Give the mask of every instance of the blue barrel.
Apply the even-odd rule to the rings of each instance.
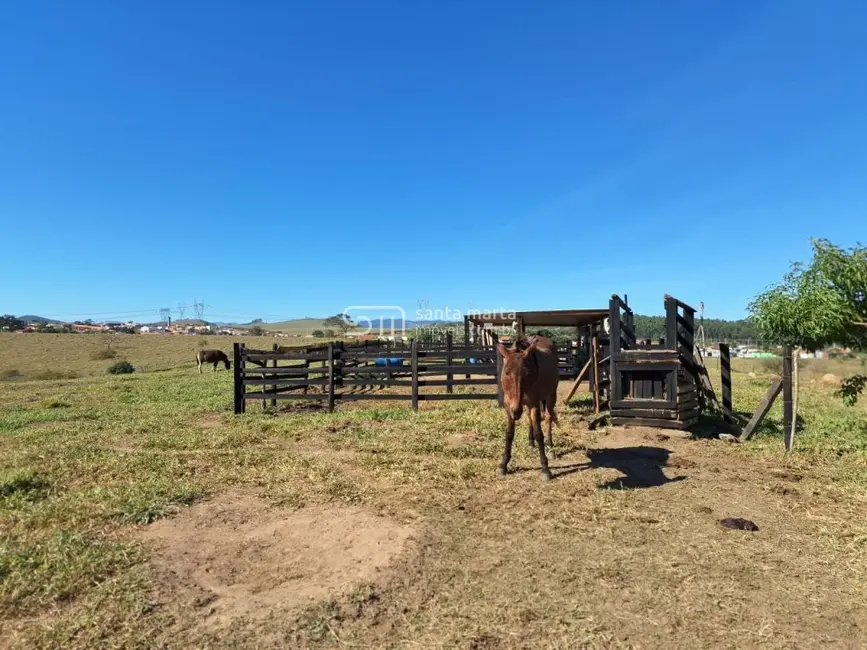
[[[403,364],[403,359],[401,358],[388,358],[388,365],[393,366],[402,366]]]

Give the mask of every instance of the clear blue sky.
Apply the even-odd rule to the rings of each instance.
[[[809,236],[822,236],[846,246],[867,235],[867,1],[692,2],[330,1],[51,2],[30,0],[0,7],[0,311],[72,317],[88,314],[156,319],[155,309],[203,299],[206,319],[301,317],[339,312],[345,305],[398,304],[412,314],[421,299],[432,308],[521,309],[598,307],[614,292],[627,294],[636,312],[659,313],[665,291],[694,304],[704,300],[708,316],[740,318],[750,297],[783,274],[792,260],[809,258]]]

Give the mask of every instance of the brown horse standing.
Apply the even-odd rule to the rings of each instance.
[[[223,362],[227,370],[230,369],[230,362],[226,354],[219,350],[201,350],[197,352],[197,362],[199,373],[202,373],[202,365],[208,363],[212,363],[215,372],[219,363]]]
[[[528,339],[529,345],[524,348],[517,340],[512,349],[508,349],[500,342],[497,347],[503,358],[502,370],[500,378],[504,396],[504,405],[507,415],[507,427],[504,453],[497,473],[505,476],[510,459],[516,421],[520,420],[525,405],[529,408],[530,422],[530,444],[539,448],[541,473],[544,480],[550,480],[551,474],[549,470],[541,424],[541,410],[545,410],[545,420],[548,426],[547,439],[549,447],[553,447],[552,428],[557,419],[554,411],[559,380],[558,359],[551,341],[544,336],[535,336]]]

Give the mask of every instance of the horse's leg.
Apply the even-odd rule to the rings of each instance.
[[[197,361],[198,371],[201,375],[202,371],[202,361],[197,358]]]
[[[527,411],[528,415],[528,433],[529,445],[532,449],[536,447],[536,441],[534,428],[533,424],[532,411],[528,407]]]
[[[505,446],[503,456],[497,472],[501,476],[507,474],[507,466],[510,461],[511,455],[511,450],[515,432],[515,421],[510,412],[506,408],[507,414],[507,424],[505,440]]]
[[[553,423],[556,417],[554,414],[554,399],[550,397],[544,402],[544,418],[547,429],[547,438],[546,443],[550,451],[552,458],[556,458],[556,453],[554,449],[553,437],[552,436]]]
[[[532,417],[536,434],[537,444],[540,457],[541,473],[543,480],[547,481],[552,478],[545,450],[545,444],[541,424],[540,404],[535,404],[532,409]]]

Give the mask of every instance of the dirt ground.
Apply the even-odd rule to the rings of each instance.
[[[810,468],[783,466],[757,458],[733,466],[727,442],[690,440],[681,433],[642,428],[561,434],[552,484],[541,483],[531,453],[506,477],[469,489],[460,485],[437,497],[436,514],[416,510],[423,498],[408,492],[385,507],[405,524],[363,509],[331,505],[305,507],[292,512],[271,508],[251,494],[227,493],[150,526],[143,536],[157,550],[154,557],[161,576],[159,598],[181,604],[190,634],[229,636],[243,645],[256,625],[256,646],[294,642],[300,646],[514,648],[863,647],[867,643],[862,525],[857,510],[832,491],[814,485]],[[477,442],[469,431],[450,435],[444,445],[450,454]],[[721,520],[742,517],[758,526],[753,531],[725,528]],[[343,450],[332,460],[347,467],[358,465],[359,453]],[[321,459],[323,450],[299,444],[297,451]],[[827,544],[837,545],[833,561]]]
[[[341,506],[308,507],[294,512],[272,508],[252,494],[236,491],[193,506],[175,518],[158,521],[144,530],[143,537],[153,549],[162,596],[184,604],[204,628],[217,629],[240,619],[250,620],[295,615],[311,604],[344,592],[359,584],[375,580],[378,573],[400,555],[411,538],[412,529],[373,515],[360,508]]]

